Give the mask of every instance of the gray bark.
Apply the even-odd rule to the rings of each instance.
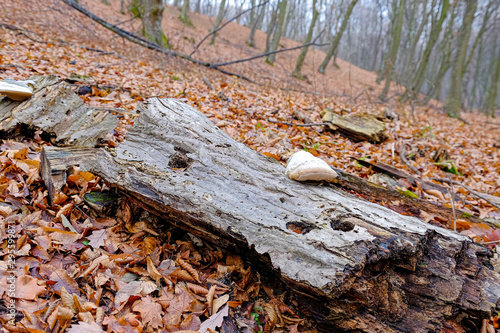
[[[295,68],[292,74],[295,77],[302,79],[302,67],[306,56],[308,51],[308,47],[304,47],[301,51],[297,60]],[[313,33],[315,28],[316,22],[318,18],[319,14],[318,10],[316,8],[316,4],[317,0],[313,0],[313,16],[310,25],[308,33],[304,42],[304,44],[307,44],[311,42]]]
[[[341,26],[338,31],[330,47],[324,60],[320,66],[318,71],[324,75],[326,67],[336,51],[343,34],[347,25],[350,16],[356,4],[359,0],[352,0],[348,8],[346,13],[343,18]]]
[[[42,77],[38,76],[32,78],[36,83],[36,88],[32,97],[24,101],[13,101],[4,96],[0,97],[0,138],[6,138],[15,135],[20,132],[33,132],[37,130],[41,130],[50,137],[53,144],[64,145],[73,145],[93,147],[119,124],[117,117],[105,111],[98,111],[84,105],[83,101],[71,88],[69,84],[62,82],[55,76]]]
[[[223,18],[224,19],[226,8],[226,0],[222,0],[220,4],[217,16],[216,21],[212,30],[214,31],[215,30],[219,27],[222,22]],[[213,33],[210,43],[212,45],[215,43],[216,33]]]
[[[269,50],[270,52],[278,50],[279,44],[287,16],[288,0],[280,0],[278,7],[279,12],[277,21],[276,26],[276,31],[274,32]],[[266,62],[273,65],[277,54],[272,54],[266,57]]]
[[[469,40],[473,21],[477,6],[477,0],[466,0],[466,10],[464,14],[462,26],[460,30],[459,44],[458,44],[455,58],[453,62],[450,83],[450,88],[446,98],[445,105],[444,107],[450,117],[458,117],[460,113],[462,98],[461,99],[462,85],[462,81],[466,59]]]
[[[499,312],[500,296],[500,275],[489,269],[490,262],[485,248],[454,232],[427,224],[416,218],[400,215],[385,208],[350,195],[332,185],[319,186],[295,182],[286,177],[282,165],[232,139],[196,110],[176,100],[152,99],[138,107],[141,115],[116,150],[109,151],[101,149],[92,154],[85,150],[80,165],[81,169],[94,172],[114,187],[125,192],[136,203],[166,220],[210,242],[244,256],[267,274],[278,274],[301,304],[317,320],[323,333],[341,330],[368,332],[418,332],[439,331],[448,318],[462,318],[468,313],[467,320],[481,326],[481,320]],[[57,149],[47,146],[42,153],[44,175],[50,173],[60,156]]]

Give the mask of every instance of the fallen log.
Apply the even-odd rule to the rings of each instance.
[[[350,139],[356,142],[362,141],[366,141],[378,143],[385,141],[388,137],[386,130],[385,123],[379,120],[375,117],[367,113],[355,113],[341,116],[327,109],[326,109],[321,112],[323,122],[329,123],[328,127],[333,131],[338,131]]]
[[[35,90],[31,98],[23,101],[16,101],[4,96],[0,96],[0,137],[4,138],[16,136],[23,133],[41,130],[50,137],[53,144],[93,147],[119,124],[117,117],[104,111],[96,110],[84,105],[83,101],[71,88],[68,84],[53,76],[37,76],[29,78],[35,82]]]
[[[226,249],[239,253],[259,267],[264,274],[278,274],[297,298],[299,306],[317,320],[323,332],[358,330],[362,332],[420,332],[439,331],[448,319],[460,318],[465,326],[475,330],[481,327],[481,321],[500,310],[500,275],[491,269],[490,250],[454,232],[427,224],[416,218],[400,215],[385,208],[350,195],[332,184],[299,183],[288,179],[281,164],[233,140],[196,110],[176,100],[153,98],[139,106],[140,116],[123,141],[116,149],[96,149],[94,154],[83,150],[84,157],[78,159],[80,152],[76,149],[45,147],[42,160],[46,183],[54,166],[78,162],[81,169],[94,172],[142,206],[173,224]],[[63,162],[60,157],[69,154]]]

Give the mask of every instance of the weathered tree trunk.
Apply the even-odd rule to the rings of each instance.
[[[268,24],[266,34],[266,42],[265,51],[266,53],[270,51],[271,46],[271,42],[272,36],[276,28],[277,16],[277,8],[272,10],[270,23]]]
[[[168,221],[220,246],[241,254],[258,266],[267,274],[278,274],[289,287],[298,304],[319,322],[322,331],[399,332],[421,332],[438,331],[448,318],[467,318],[468,322],[479,328],[483,319],[500,310],[500,275],[489,268],[489,253],[486,248],[450,231],[429,225],[415,218],[404,216],[346,193],[332,185],[306,184],[292,181],[284,175],[284,167],[279,163],[233,140],[197,111],[179,101],[154,98],[139,106],[141,116],[129,131],[125,140],[114,150],[99,149],[92,155],[86,149],[79,164],[82,169],[96,173],[112,186],[125,192],[138,204]],[[61,170],[61,153],[57,148],[45,147],[42,156],[42,167],[45,181],[53,168]]]
[[[13,101],[4,96],[0,97],[0,138],[5,138],[19,134],[33,132],[41,130],[50,137],[50,141],[54,144],[66,146],[75,145],[93,147],[119,124],[117,117],[105,111],[94,110],[84,104],[82,99],[74,92],[68,84],[53,76],[38,76],[30,78],[35,81],[35,90],[32,97],[24,101]]]
[[[397,13],[395,27],[393,31],[392,44],[389,55],[386,60],[385,69],[385,84],[383,90],[380,95],[378,99],[384,100],[386,99],[394,74],[394,70],[398,53],[399,46],[400,42],[404,16],[405,10],[406,0],[400,0]]]
[[[304,47],[301,51],[297,60],[295,68],[292,74],[293,76],[298,78],[301,79],[303,78],[301,73],[303,64],[305,60],[308,50],[309,47]],[[310,25],[308,33],[304,42],[304,44],[308,44],[311,42],[313,33],[315,28],[316,22],[319,16],[319,12],[316,8],[316,6],[317,0],[313,0],[313,6],[312,4],[313,12],[313,16]]]
[[[163,32],[161,22],[162,22],[164,6],[163,4],[163,0],[133,0],[131,10],[134,15],[140,18],[142,23],[141,30],[143,36],[148,40],[165,48],[169,47],[167,38]]]
[[[189,15],[189,11],[190,5],[189,0],[184,0],[183,5],[179,18],[183,23],[190,27],[194,26],[193,25],[190,19]]]
[[[464,66],[466,59],[470,35],[473,21],[477,6],[477,0],[466,0],[466,8],[463,19],[460,35],[455,58],[453,62],[450,83],[450,87],[446,99],[444,107],[450,117],[457,117],[460,115],[461,103],[462,80],[464,72]]]
[[[255,34],[257,30],[262,23],[264,16],[267,4],[264,4],[260,10],[258,15],[251,27],[251,28],[247,42],[247,45],[251,47],[255,47]]]
[[[346,27],[350,16],[356,4],[359,0],[352,0],[348,8],[346,13],[343,18],[341,26],[338,31],[330,47],[324,60],[320,66],[318,70],[320,73],[325,74],[326,67],[336,51]]]
[[[224,19],[226,7],[226,0],[222,0],[220,4],[217,16],[216,21],[212,30],[213,31],[215,31],[219,27],[222,22],[223,18]],[[210,43],[210,45],[213,45],[215,43],[216,33],[213,33]]]
[[[498,82],[500,79],[500,45],[498,48],[498,53],[496,57],[496,62],[494,57],[492,57],[492,64],[491,69],[492,67],[490,86],[488,89],[486,96],[485,108],[486,114],[492,117],[495,117],[496,106],[496,102],[498,91]]]
[[[281,38],[285,24],[286,17],[288,4],[288,0],[280,0],[278,7],[279,12],[277,21],[276,26],[276,31],[274,32],[269,50],[271,52],[277,50],[279,46],[279,42]],[[274,53],[266,57],[266,62],[273,65],[276,58],[276,54]]]
[[[429,63],[429,59],[433,49],[438,40],[441,31],[442,25],[447,15],[449,7],[449,0],[443,0],[442,3],[440,15],[438,20],[434,19],[433,18],[431,30],[425,49],[416,69],[414,73],[413,78],[410,85],[405,92],[402,100],[411,99],[416,99],[424,82],[428,67]]]

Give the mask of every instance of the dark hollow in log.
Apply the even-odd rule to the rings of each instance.
[[[487,249],[454,232],[427,224],[416,218],[400,215],[388,209],[355,197],[330,184],[304,184],[287,179],[281,164],[233,140],[196,110],[175,99],[149,99],[139,107],[141,115],[127,135],[126,140],[113,150],[100,149],[93,155],[80,159],[79,165],[83,170],[92,171],[139,202],[149,210],[196,235],[225,248],[238,250],[279,274],[299,300],[299,304],[315,318],[324,332],[358,330],[365,332],[421,332],[438,331],[448,318],[464,318],[472,325],[480,325],[482,320],[500,309],[500,275],[492,270]],[[47,147],[43,151],[46,171],[58,164],[57,148]],[[77,160],[78,151],[74,150],[67,163]]]

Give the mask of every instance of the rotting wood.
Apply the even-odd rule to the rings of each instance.
[[[365,113],[355,113],[341,116],[329,110],[325,110],[321,112],[323,122],[331,123],[328,125],[332,131],[338,131],[350,139],[357,142],[359,141],[382,142],[388,138],[387,134],[385,133],[386,129],[384,122],[369,114]]]
[[[491,270],[490,253],[487,249],[454,232],[427,224],[416,218],[400,215],[385,208],[350,195],[331,184],[305,184],[292,181],[285,176],[283,165],[233,140],[199,112],[179,101],[154,98],[139,106],[141,116],[130,130],[125,140],[115,149],[108,150],[100,149],[89,158],[82,158],[79,163],[82,170],[92,171],[151,211],[169,222],[219,246],[241,254],[258,266],[265,273],[278,274],[286,282],[303,309],[316,319],[324,333],[338,330],[370,332],[420,332],[439,331],[448,318],[468,318],[463,322],[480,327],[482,320],[500,310],[500,275]],[[58,158],[50,158],[46,151],[53,148],[45,147],[49,171]]]
[[[436,204],[424,199],[408,197],[403,193],[391,188],[387,188],[383,186],[369,182],[357,176],[350,174],[335,168],[333,169],[340,175],[336,183],[347,190],[353,191],[361,195],[366,199],[372,201],[380,201],[382,200],[394,202],[394,206],[400,206],[406,210],[410,209],[413,216],[420,216],[420,209],[428,213],[437,215],[451,223],[453,222],[453,213],[451,208]],[[459,217],[467,219],[472,222],[477,223],[481,222],[478,217],[458,210]]]
[[[20,132],[40,130],[53,137],[53,143],[59,145],[73,145],[93,147],[108,133],[112,131],[118,124],[118,118],[106,112],[95,110],[84,105],[83,101],[70,87],[67,83],[61,82],[56,76],[36,76],[29,79],[35,81],[35,90],[31,98],[24,101],[14,101],[6,97],[0,97],[0,137],[4,138],[14,136]]]

